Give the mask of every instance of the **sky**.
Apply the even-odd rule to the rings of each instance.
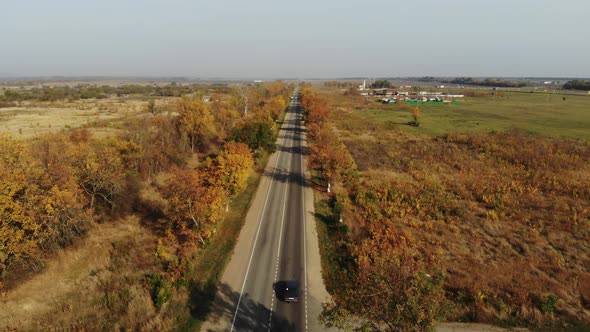
[[[386,0],[302,0],[298,1],[264,0],[23,0],[14,1],[0,0],[0,76],[179,76],[195,78],[316,78],[421,76],[590,77],[590,0],[416,0],[408,1]]]

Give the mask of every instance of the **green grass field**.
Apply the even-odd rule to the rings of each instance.
[[[359,98],[353,112],[344,112],[351,107],[341,107],[342,116],[336,116],[336,121],[346,126],[346,121],[358,122],[352,126],[357,127],[359,121],[368,121],[376,125],[383,125],[389,128],[398,128],[403,131],[416,134],[440,135],[457,132],[466,133],[486,133],[494,131],[504,131],[514,129],[524,130],[536,135],[590,140],[590,96],[582,96],[551,94],[503,92],[498,96],[466,97],[459,105],[439,104],[429,104],[419,105],[422,114],[419,127],[409,126],[408,122],[412,120],[410,112],[410,105],[386,105],[375,102],[370,102],[366,104]],[[340,96],[332,95],[331,98],[344,99]],[[348,101],[342,106],[352,106]]]

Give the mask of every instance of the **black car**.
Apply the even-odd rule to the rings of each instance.
[[[294,302],[298,302],[300,298],[300,285],[299,281],[295,280],[288,280],[284,281],[277,281],[274,285],[275,294],[279,300],[289,303]]]

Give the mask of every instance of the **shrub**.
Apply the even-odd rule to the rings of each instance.
[[[553,314],[555,310],[555,305],[559,299],[560,298],[555,295],[551,294],[552,295],[548,295],[544,300],[543,299],[540,305],[540,308],[543,314],[548,315],[553,315]]]
[[[151,294],[152,300],[155,307],[159,309],[170,299],[172,286],[170,282],[166,278],[161,275],[156,273],[151,273],[146,278]]]

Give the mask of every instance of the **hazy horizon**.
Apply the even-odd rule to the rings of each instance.
[[[4,4],[0,17],[0,28],[4,32],[0,62],[0,77],[171,77],[231,79],[393,77],[447,76],[494,77],[536,77],[577,78],[590,77],[590,46],[586,42],[590,24],[585,17],[590,11],[590,1],[572,0],[557,3],[546,0],[497,1],[484,3],[467,0],[424,0],[412,2],[370,0],[362,3],[330,0],[315,2],[307,0],[289,4],[268,0],[245,2],[234,0],[212,2],[147,0],[143,1],[111,0],[89,3],[72,0],[41,1],[25,0]]]

